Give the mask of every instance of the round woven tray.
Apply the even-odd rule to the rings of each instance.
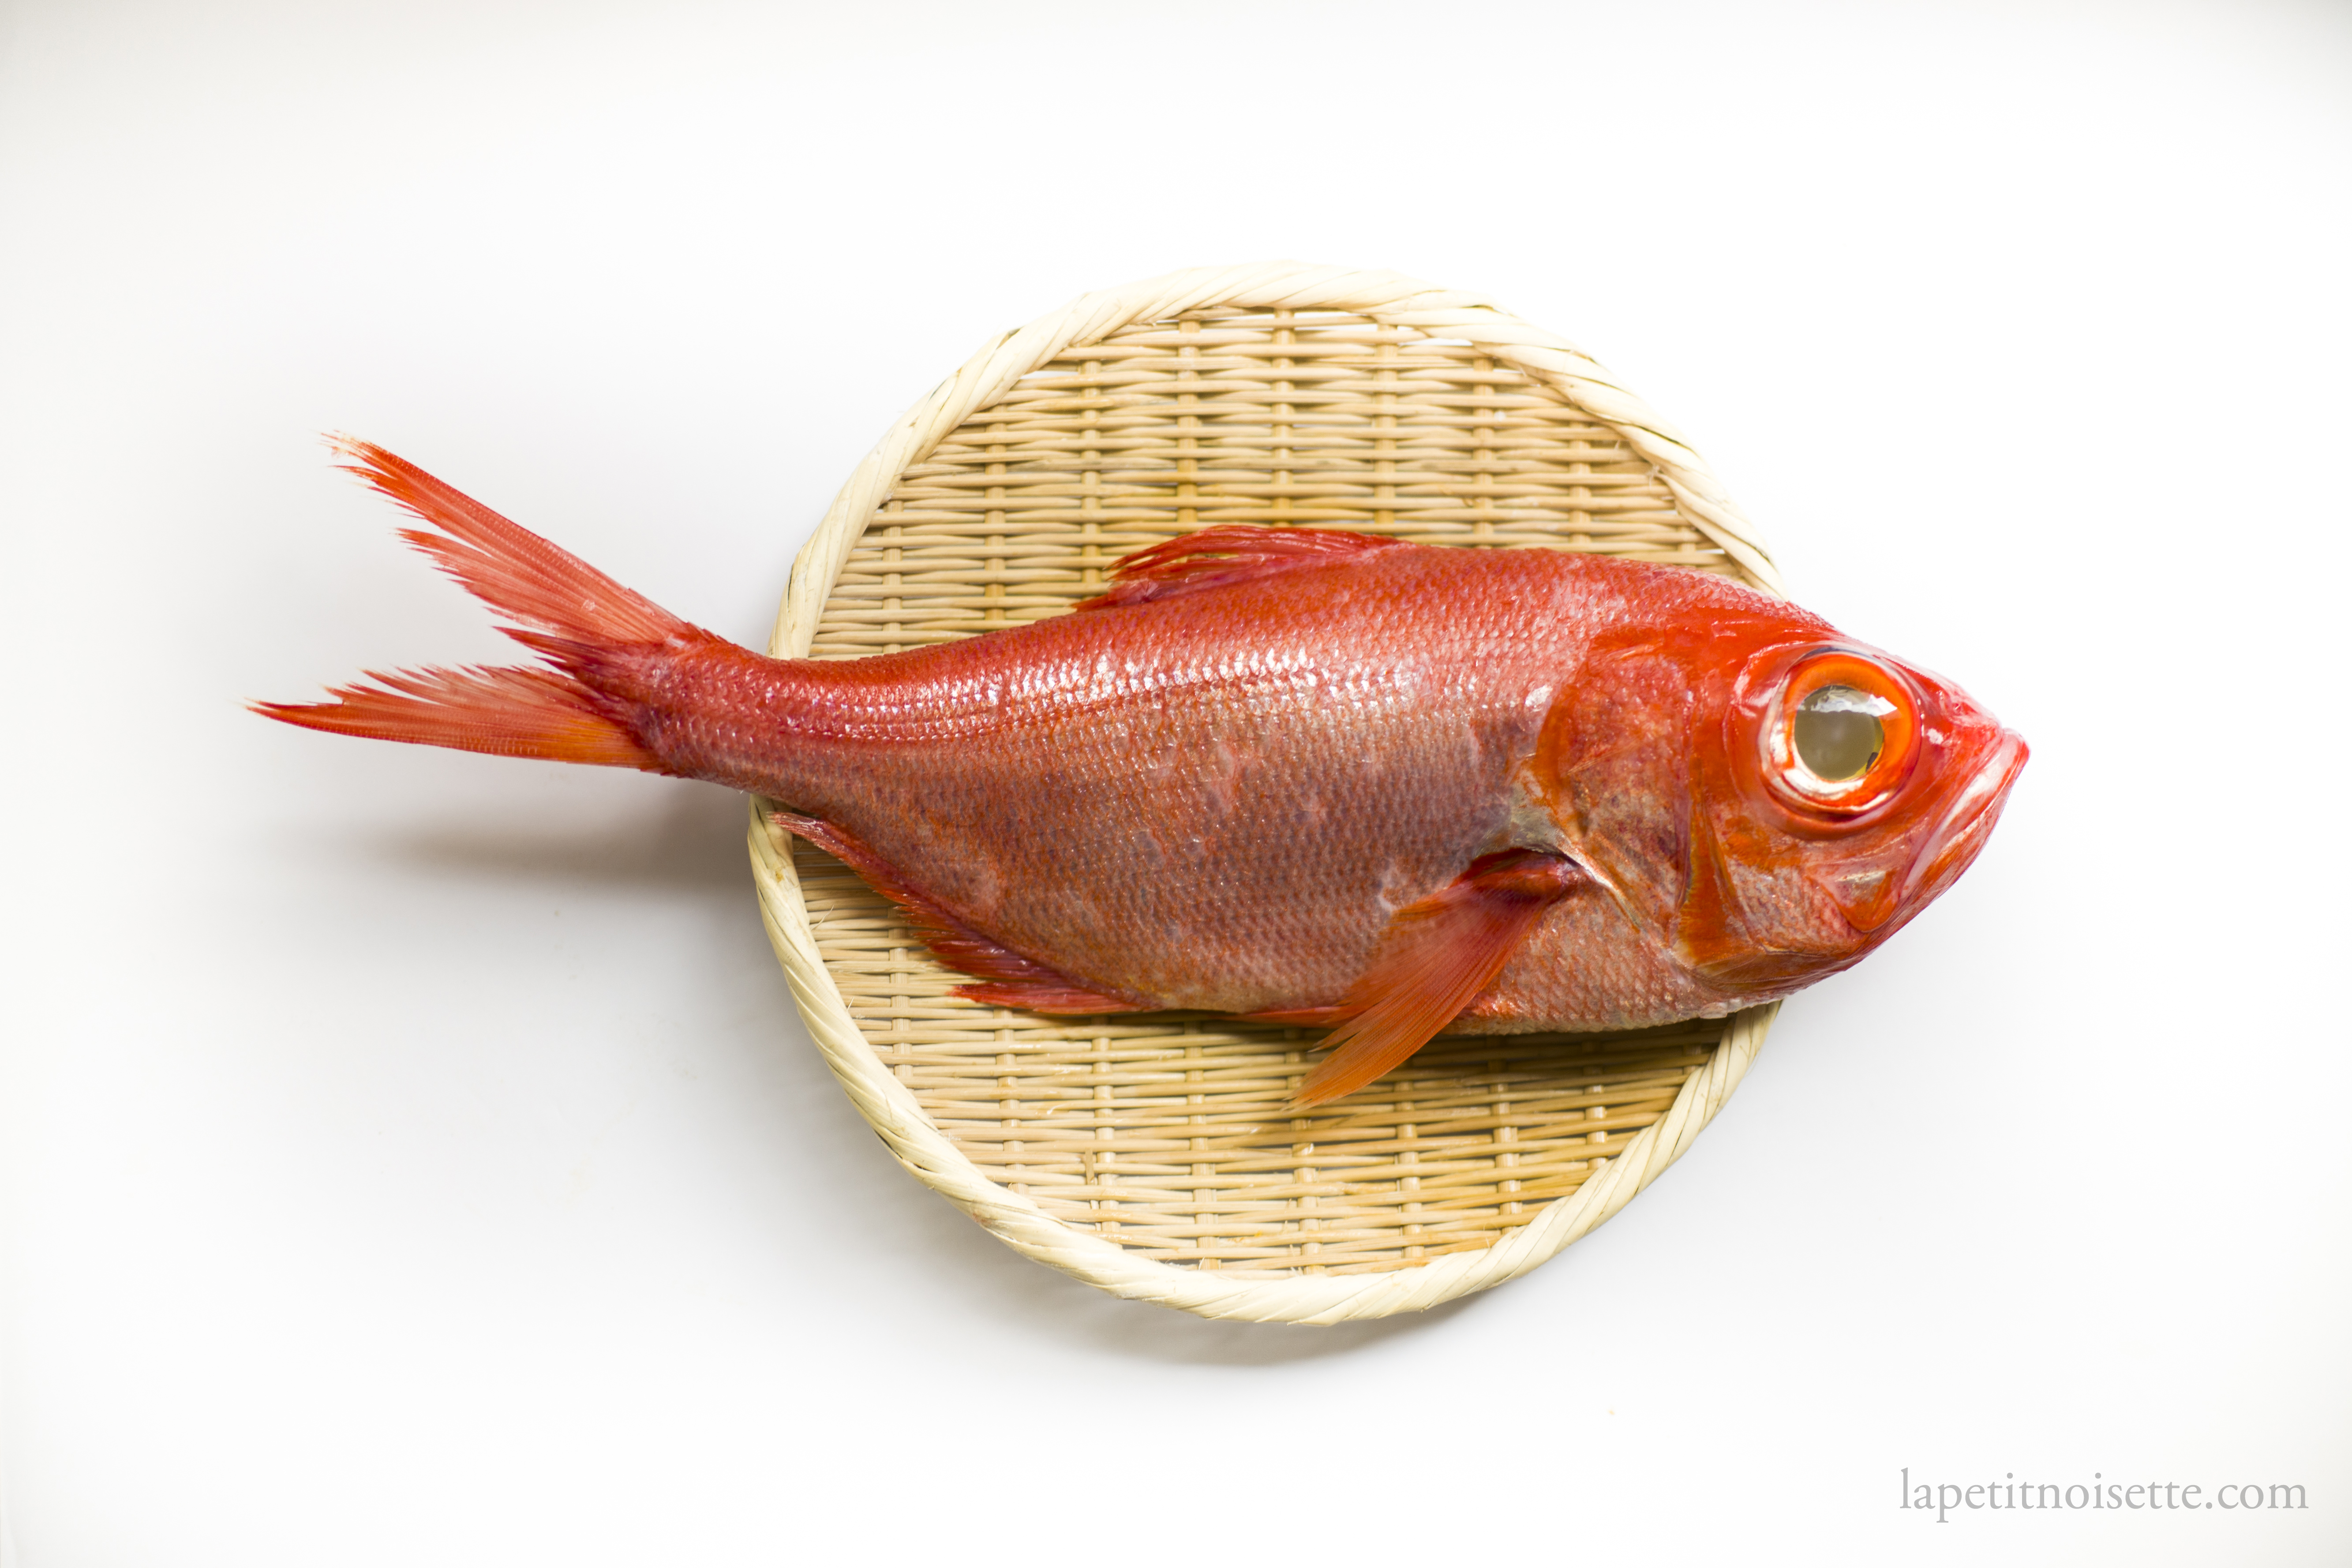
[[[1426,1308],[1526,1273],[1614,1214],[1677,1158],[1729,1096],[1761,1043],[1775,1008],[1639,1033],[1441,1037],[1376,1085],[1312,1112],[1288,1111],[1318,1032],[1177,1014],[1058,1020],[965,1001],[895,910],[836,861],[785,833],[755,801],[750,845],[766,926],[812,1035],[856,1105],[906,1167],[1021,1252],[1115,1293],[1213,1317],[1324,1323]],[[956,638],[1055,614],[1097,591],[1117,557],[1176,534],[1222,522],[1328,525],[1461,547],[1592,550],[1725,574],[1777,595],[1770,558],[1693,450],[1572,344],[1478,298],[1385,272],[1272,263],[1190,270],[1091,295],[992,343],[908,414],[858,468],[797,560],[771,649],[776,656],[845,658]]]

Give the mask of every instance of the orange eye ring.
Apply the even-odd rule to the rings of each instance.
[[[1919,745],[1919,700],[1905,677],[1877,661],[1843,650],[1827,649],[1806,656],[1791,668],[1767,710],[1761,731],[1764,780],[1783,801],[1804,811],[1845,819],[1871,810],[1891,797],[1911,773]]]

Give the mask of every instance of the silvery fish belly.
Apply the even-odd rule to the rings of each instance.
[[[900,905],[941,961],[974,977],[965,994],[1004,1006],[1076,1016],[1183,1007],[1328,1026],[1333,1049],[1307,1079],[1302,1102],[1320,1103],[1373,1080],[1440,1032],[1612,1028],[1714,1015],[1781,996],[1857,961],[1952,883],[1981,847],[2027,751],[1951,683],[1843,636],[1819,618],[1714,575],[1583,554],[1428,547],[1330,531],[1216,527],[1128,557],[1107,592],[1069,615],[962,641],[845,663],[770,659],[690,626],[387,452],[353,443],[354,469],[426,523],[406,535],[507,617],[539,666],[381,674],[318,705],[257,705],[269,717],[334,732],[668,773],[756,792],[783,804],[783,821]]]

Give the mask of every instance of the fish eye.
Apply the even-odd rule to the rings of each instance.
[[[1881,717],[1894,711],[1894,704],[1884,698],[1851,686],[1831,685],[1817,689],[1801,701],[1791,721],[1791,736],[1797,758],[1816,778],[1827,783],[1849,782],[1863,777],[1885,752],[1885,729]]]
[[[1782,681],[1763,736],[1767,776],[1777,794],[1810,814],[1847,818],[1870,810],[1891,797],[1909,775],[1918,740],[1917,700],[1909,679],[1897,668],[1858,651],[1824,647],[1801,658]]]

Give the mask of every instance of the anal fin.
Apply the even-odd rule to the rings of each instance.
[[[1096,991],[1045,965],[1016,952],[974,929],[913,886],[896,868],[853,834],[818,818],[777,810],[772,820],[848,865],[869,887],[900,909],[928,949],[944,964],[982,982],[957,987],[957,994],[980,1003],[1058,1016],[1088,1016],[1150,1010],[1152,1003]]]
[[[1584,874],[1572,861],[1553,853],[1513,848],[1477,858],[1457,881],[1397,912],[1366,969],[1339,1005],[1346,1018],[1323,1043],[1335,1048],[1307,1078],[1295,1101],[1301,1109],[1324,1104],[1370,1084],[1410,1058],[1465,1010],[1495,979],[1548,909],[1577,885]]]

